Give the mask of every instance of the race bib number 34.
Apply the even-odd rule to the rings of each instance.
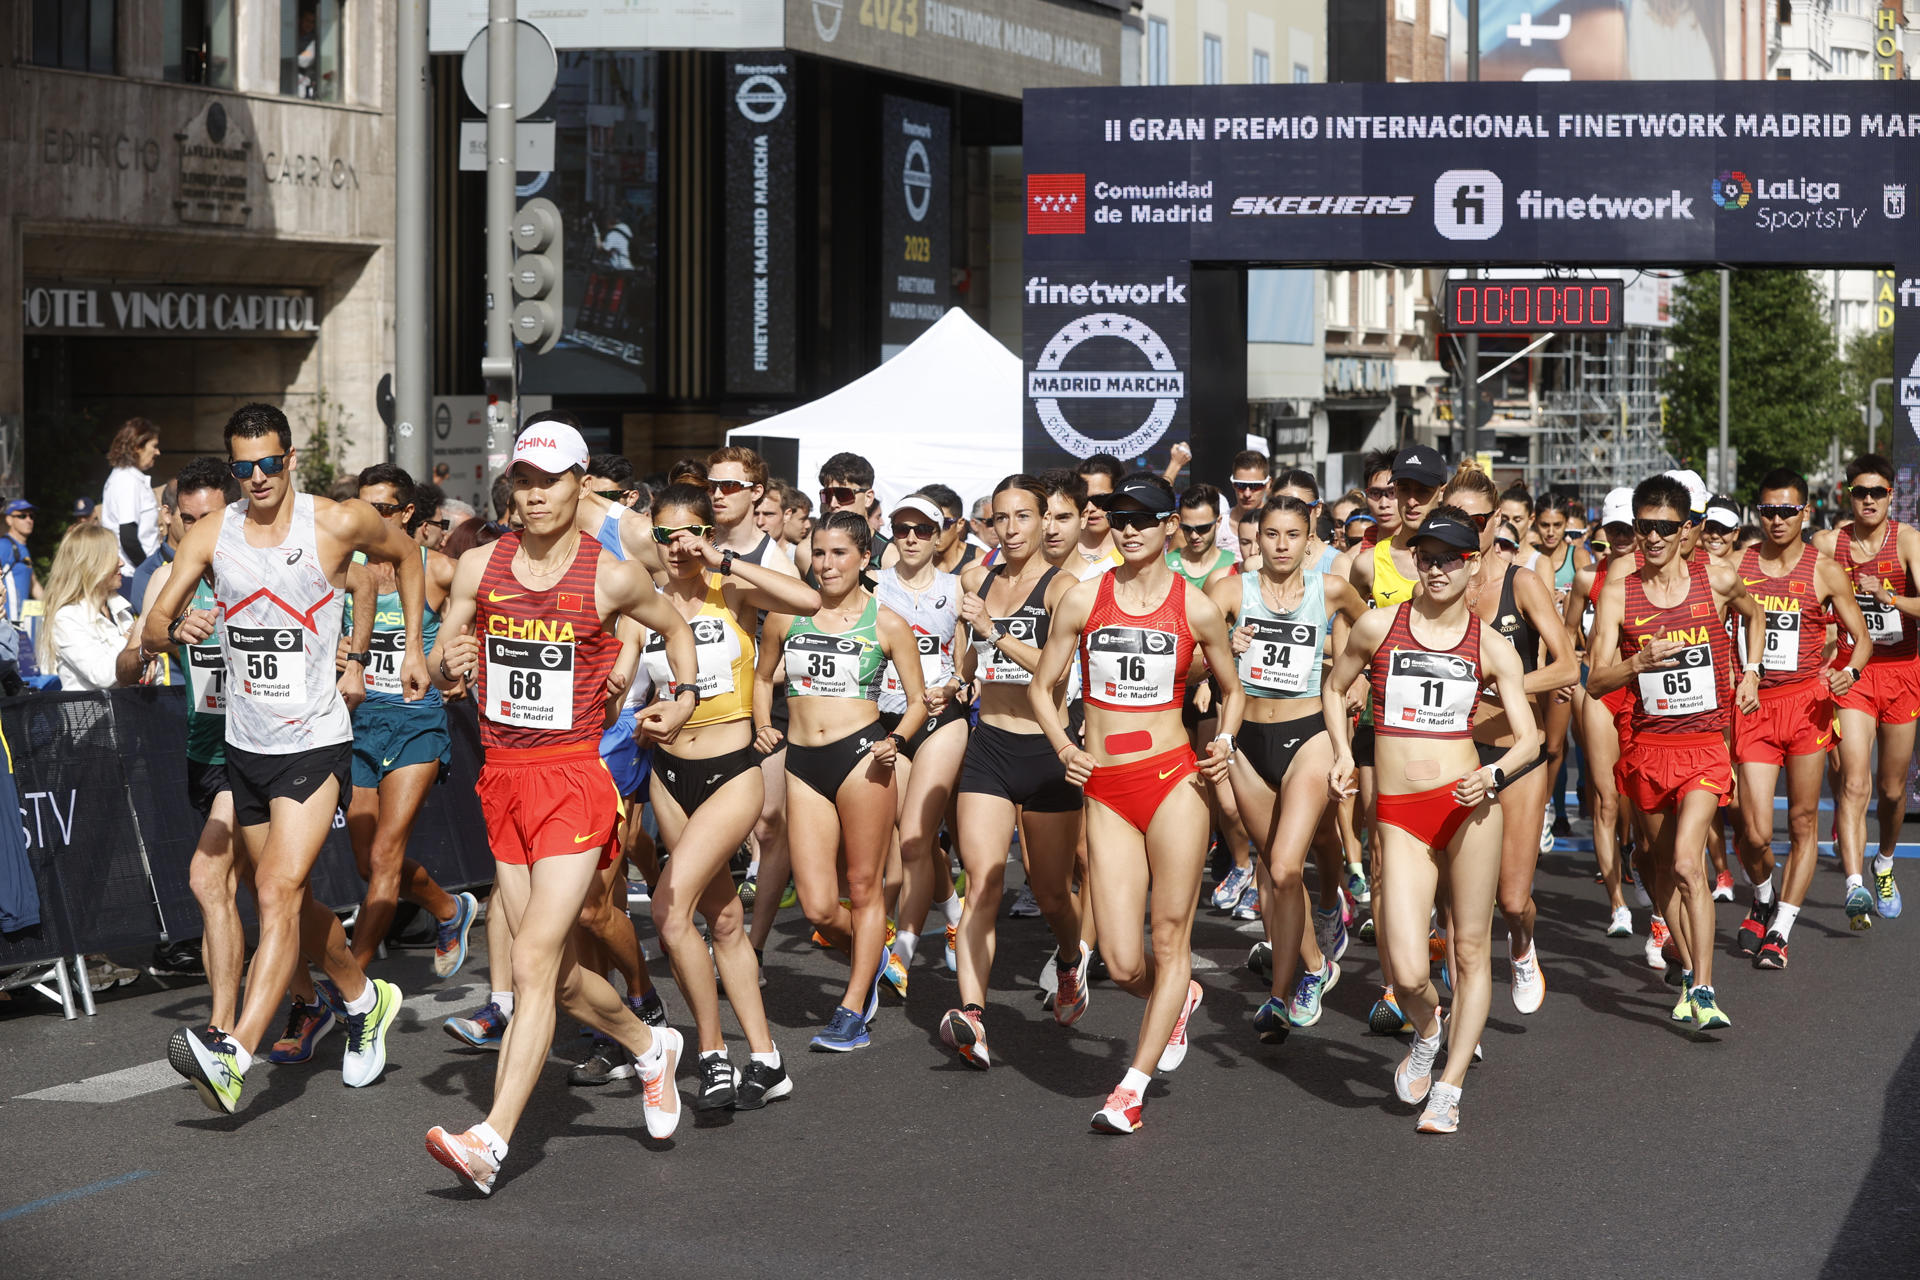
[[[1131,707],[1163,706],[1178,699],[1179,677],[1176,667],[1178,640],[1172,633],[1135,627],[1101,627],[1086,637],[1087,666],[1086,695],[1116,706]]]
[[[498,723],[534,729],[565,730],[572,729],[574,657],[573,643],[524,641],[490,636],[485,638],[485,683],[484,715]]]
[[[1453,655],[1404,650],[1391,652],[1385,691],[1385,724],[1380,727],[1402,732],[1448,734],[1468,732],[1479,684],[1474,664]]]
[[[1251,688],[1282,693],[1303,693],[1307,687],[1310,673],[1320,661],[1319,629],[1309,624],[1253,618],[1246,623],[1252,630],[1252,642],[1240,658],[1239,675],[1243,684]]]
[[[268,705],[299,706],[306,701],[306,660],[301,630],[294,628],[251,628],[227,626],[225,647],[229,689],[240,696]]]
[[[1676,666],[1641,673],[1637,678],[1643,713],[1661,717],[1690,715],[1714,711],[1717,707],[1717,688],[1710,645],[1694,645],[1672,655]]]

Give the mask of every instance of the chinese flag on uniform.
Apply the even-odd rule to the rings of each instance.
[[[1085,174],[1029,174],[1027,178],[1027,230],[1029,234],[1085,234]]]
[[[557,597],[557,608],[564,612],[577,612],[582,610],[582,598],[580,594],[566,593],[559,593]]]

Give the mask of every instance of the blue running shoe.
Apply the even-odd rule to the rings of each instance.
[[[1381,994],[1372,1007],[1368,1015],[1369,1029],[1376,1034],[1387,1035],[1397,1034],[1408,1025],[1391,986],[1382,988]]]
[[[474,895],[463,891],[455,896],[456,912],[451,920],[438,924],[433,968],[436,975],[444,978],[455,975],[463,965],[468,955],[468,935],[478,913],[479,905]]]
[[[879,966],[869,991],[866,1003],[863,1010],[861,1020],[870,1025],[877,1016],[880,1006],[880,986],[885,977],[886,970],[884,962]]]
[[[1337,964],[1329,958],[1320,972],[1302,974],[1288,1009],[1288,1016],[1293,1026],[1303,1028],[1315,1025],[1321,1019],[1323,999],[1338,983],[1342,972]]]
[[[1313,923],[1317,943],[1326,959],[1335,962],[1344,959],[1350,944],[1350,940],[1341,909],[1337,908],[1328,911],[1314,910]]]
[[[1230,911],[1239,904],[1243,895],[1253,882],[1253,872],[1250,866],[1235,866],[1217,885],[1209,901],[1215,910]]]
[[[1346,890],[1350,897],[1359,905],[1371,905],[1371,891],[1369,881],[1360,863],[1352,862],[1346,865]]]
[[[865,1020],[843,1006],[836,1006],[828,1026],[810,1040],[810,1048],[816,1051],[833,1052],[848,1052],[869,1046],[870,1041]]]
[[[336,1016],[322,1003],[306,1005],[296,999],[292,1002],[285,1031],[268,1052],[268,1060],[276,1064],[296,1064],[311,1061],[317,1042],[336,1027]]]
[[[1249,874],[1249,883],[1231,913],[1231,919],[1243,921],[1253,921],[1261,919],[1258,887]]]
[[[1863,931],[1871,929],[1873,921],[1874,897],[1863,885],[1855,885],[1847,890],[1844,909],[1851,929],[1855,931]]]
[[[1253,1017],[1253,1027],[1260,1042],[1270,1044],[1284,1043],[1290,1031],[1288,1006],[1277,997],[1269,997]]]
[[[346,1018],[346,1001],[336,984],[326,977],[318,977],[314,983],[318,1002],[326,1007],[337,1020]]]
[[[470,1017],[449,1017],[442,1024],[447,1033],[464,1044],[475,1048],[499,1050],[509,1020],[496,1003],[491,1001]]]
[[[1884,873],[1873,871],[1875,899],[1874,903],[1875,911],[1883,918],[1889,919],[1896,918],[1902,913],[1902,899],[1891,869]]]

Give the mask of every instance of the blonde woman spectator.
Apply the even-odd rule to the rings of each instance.
[[[115,686],[115,657],[124,647],[135,617],[128,602],[120,595],[121,571],[115,537],[99,526],[80,526],[70,531],[57,552],[46,588],[45,607],[48,620],[36,644],[40,671],[58,674],[63,690],[99,690]]]

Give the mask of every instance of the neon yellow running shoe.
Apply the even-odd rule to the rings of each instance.
[[[1692,989],[1690,996],[1692,1018],[1701,1030],[1718,1030],[1731,1026],[1731,1020],[1717,1005],[1714,989],[1710,986],[1697,986]]]
[[[1680,996],[1670,1015],[1672,1021],[1687,1022],[1694,1018],[1694,1007],[1692,1001],[1692,974],[1690,970],[1683,970],[1680,982]]]
[[[204,1103],[214,1111],[230,1114],[236,1110],[243,1083],[243,1075],[237,1060],[238,1048],[224,1033],[209,1028],[181,1027],[169,1038],[168,1063],[196,1087]]]

